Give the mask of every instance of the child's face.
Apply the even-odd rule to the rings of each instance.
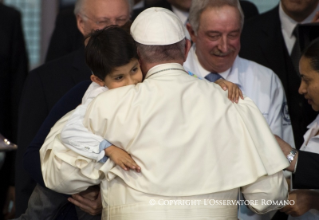
[[[101,86],[105,86],[111,89],[117,88],[129,85],[136,84],[142,82],[143,78],[142,71],[141,73],[140,65],[137,59],[132,59],[129,63],[123,66],[118,67],[112,72],[105,77],[104,81],[100,81],[100,83],[97,83],[101,85]]]

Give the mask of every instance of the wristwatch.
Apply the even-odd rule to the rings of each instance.
[[[297,150],[296,149],[292,149],[288,155],[287,154],[287,158],[290,164],[292,162],[297,152]]]

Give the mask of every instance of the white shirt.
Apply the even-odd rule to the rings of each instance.
[[[189,12],[185,11],[183,11],[179,9],[172,5],[171,6],[173,11],[182,22],[184,24],[186,24],[187,21],[189,16]]]
[[[94,98],[103,92],[109,89],[101,86],[94,82],[92,82],[84,95],[82,100],[82,104],[77,107],[73,112],[61,133],[61,140],[64,145],[71,150],[83,156],[99,161],[105,156],[105,151],[100,149],[99,145],[104,139],[100,136],[94,134],[88,131],[88,129],[84,127],[83,122],[84,117],[88,106]]]
[[[284,11],[282,7],[282,2],[279,7],[279,17],[281,22],[282,32],[288,51],[289,55],[291,55],[296,39],[296,38],[293,34],[294,29],[298,23],[298,22],[289,17]],[[306,23],[310,23],[315,15],[319,10],[319,3],[316,8],[304,21],[300,22],[302,24]]]
[[[186,25],[188,20],[189,14],[189,12],[183,11],[179,9],[172,5],[171,6],[173,11],[176,16],[177,14],[177,16],[182,22],[185,26],[185,32],[186,38],[190,40],[191,39],[189,33],[186,29]]]
[[[276,74],[275,74],[269,69],[254,62],[237,57],[232,67],[224,72],[219,73],[223,78],[238,85],[239,87],[245,95],[253,100],[265,118],[272,132],[280,137],[287,142],[293,147],[295,146],[293,134],[289,114],[285,110],[287,107],[287,103],[283,87],[280,80]],[[183,66],[187,70],[203,79],[211,72],[204,69],[199,62],[198,58],[195,51],[197,46],[194,44],[190,51],[187,59]]]
[[[319,114],[316,119],[306,128],[310,129],[305,133],[304,138],[304,142],[300,150],[310,152],[319,154],[319,135],[317,135],[317,134],[319,130]]]

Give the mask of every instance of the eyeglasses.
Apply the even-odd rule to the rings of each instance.
[[[93,22],[98,26],[102,28],[113,25],[116,25],[121,26],[125,24],[129,19],[129,17],[121,16],[123,17],[116,18],[116,19],[112,21],[111,19],[106,19],[98,21],[96,21],[96,20],[89,17],[88,16],[81,13],[80,15],[84,17],[85,17]]]

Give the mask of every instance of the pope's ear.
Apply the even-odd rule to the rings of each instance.
[[[91,77],[91,81],[96,83],[101,86],[105,86],[104,80],[103,82],[99,77],[98,77],[92,74]]]

